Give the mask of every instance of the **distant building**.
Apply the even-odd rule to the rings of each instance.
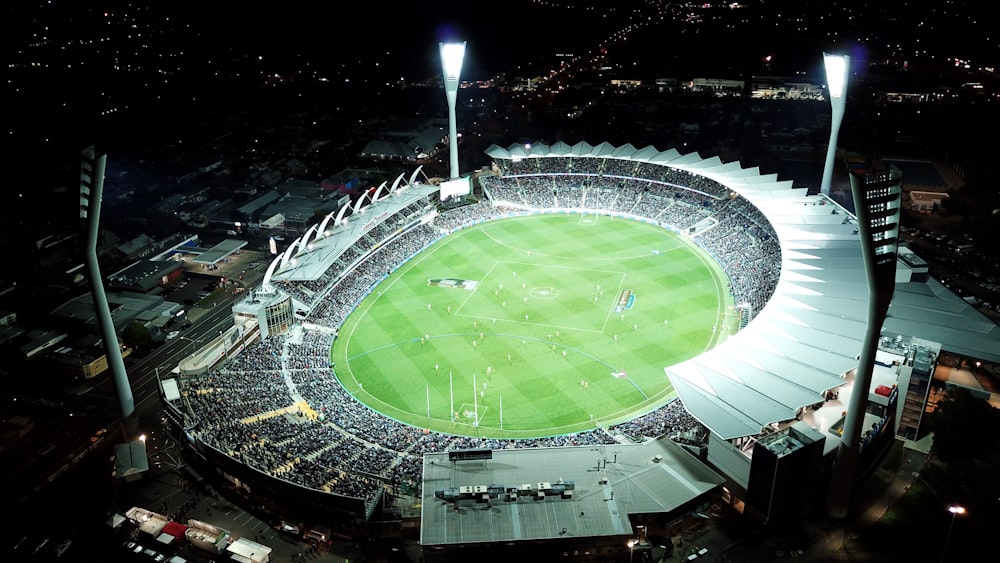
[[[168,196],[149,208],[147,212],[151,220],[161,221],[166,218],[173,217],[180,221],[187,222],[190,218],[190,212],[180,210],[186,201],[185,195],[180,193],[176,193]]]
[[[437,123],[433,120],[421,120],[417,122],[407,121],[397,122],[394,129],[386,130],[381,132],[380,138],[370,140],[360,154],[361,156],[383,160],[390,160],[413,161],[429,157],[437,152],[441,146],[445,146],[448,142],[447,125]]]
[[[665,77],[655,79],[655,84],[658,90],[662,92],[669,92],[674,90],[678,88],[679,82],[676,77]]]
[[[53,368],[53,374],[60,375],[65,379],[71,381],[93,378],[108,370],[108,360],[101,339],[96,335],[85,335],[70,342],[61,342],[59,346],[51,349],[39,360]],[[122,347],[122,357],[127,357],[132,352],[128,347]]]
[[[277,191],[282,194],[280,198],[264,207],[260,213],[263,228],[265,223],[272,224],[275,217],[279,215],[283,218],[280,223],[286,230],[303,231],[319,215],[331,212],[336,208],[338,199],[332,199],[333,192],[324,190],[321,183],[304,180],[291,180],[276,187]]]
[[[321,183],[322,189],[335,192],[342,194],[357,194],[363,185],[359,177],[351,171],[344,171],[331,176],[325,179]]]
[[[290,158],[282,163],[283,168],[289,177],[297,177],[306,175],[308,172],[308,168],[304,162],[296,158]]]
[[[331,176],[321,182],[322,189],[328,191],[335,191],[340,194],[355,195],[374,184],[376,178],[384,176],[384,171],[377,169],[360,169],[353,168],[346,169]]]
[[[130,260],[134,260],[148,253],[153,241],[149,236],[142,234],[130,240],[120,244],[115,247],[115,251],[125,258]]]
[[[276,185],[284,179],[284,174],[279,170],[269,168],[262,170],[256,171],[251,174],[248,181],[251,186],[262,187],[270,187]]]
[[[755,99],[796,100],[813,100],[820,101],[825,99],[823,84],[802,81],[796,77],[766,76],[754,76],[750,83],[750,98]]]
[[[627,88],[629,89],[638,87],[642,85],[642,81],[637,79],[612,79],[610,82],[611,86],[622,88]]]
[[[691,80],[689,87],[692,91],[699,92],[710,92],[718,96],[742,96],[746,87],[745,80],[735,79],[707,78],[695,78]]]
[[[241,219],[246,221],[255,222],[261,219],[262,210],[282,197],[281,192],[276,189],[272,189],[264,192],[256,198],[237,208],[237,213]]]
[[[19,348],[25,358],[31,358],[56,345],[67,337],[67,333],[61,331],[39,330],[35,330],[28,333],[29,342]]]
[[[228,198],[223,200],[214,199],[206,201],[191,211],[191,222],[192,226],[196,226],[196,218],[206,218],[206,227],[208,222],[214,221],[221,222],[231,222],[231,214],[234,209],[234,201]]]
[[[299,179],[290,179],[274,187],[283,197],[296,197],[306,199],[311,199],[319,201],[329,198],[330,194],[323,188],[321,183],[316,181]]]
[[[11,342],[21,337],[26,333],[26,329],[17,322],[16,314],[5,310],[0,312],[0,344]]]
[[[908,195],[910,202],[910,210],[921,213],[931,213],[941,206],[943,199],[948,198],[948,194],[939,192],[917,191],[909,191]]]
[[[171,260],[141,260],[133,263],[124,269],[106,277],[106,287],[109,289],[147,293],[158,287],[163,287],[183,276],[183,263]]]
[[[17,318],[16,313],[8,310],[0,310],[0,327],[9,327],[15,325],[17,322]]]
[[[120,334],[131,322],[139,322],[150,331],[154,338],[171,330],[176,323],[184,321],[184,305],[169,301],[160,296],[141,293],[108,291],[107,297],[115,327],[116,333]],[[74,329],[89,333],[98,334],[97,316],[91,294],[89,292],[64,303],[51,312],[51,320],[71,330]]]

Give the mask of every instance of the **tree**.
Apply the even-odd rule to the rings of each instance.
[[[1000,434],[1000,411],[994,408],[985,400],[976,397],[966,389],[954,387],[949,389],[945,398],[938,403],[938,408],[933,420],[934,434],[934,448],[938,457],[945,462],[960,461],[977,458],[985,459],[997,451],[997,439]]]
[[[965,215],[972,212],[973,208],[968,199],[964,194],[953,189],[949,189],[947,195],[949,196],[942,198],[940,206],[944,210],[954,215]]]
[[[131,348],[138,351],[143,351],[148,348],[152,341],[152,335],[148,328],[142,324],[134,321],[129,324],[122,332],[122,340]]]

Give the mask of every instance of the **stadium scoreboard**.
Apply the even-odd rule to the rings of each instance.
[[[469,450],[453,450],[448,452],[450,461],[453,462],[463,461],[490,460],[493,456],[493,451],[490,449],[473,449]]]
[[[459,197],[471,194],[471,179],[469,176],[462,178],[447,180],[440,183],[440,197],[441,201],[445,201],[455,197]]]

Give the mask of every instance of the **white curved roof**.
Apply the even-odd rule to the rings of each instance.
[[[347,205],[341,208],[337,216],[332,229],[328,228],[322,232],[317,231],[309,246],[305,244],[308,233],[299,247],[295,249],[298,239],[285,251],[287,257],[269,277],[274,281],[311,281],[319,279],[341,255],[377,223],[405,208],[409,205],[438,191],[440,187],[430,184],[410,184],[399,186],[388,193],[380,189],[382,195],[375,201],[366,195],[353,204],[354,213],[349,220],[344,220]],[[328,220],[324,218],[324,226],[328,225]],[[372,219],[366,221],[362,214]]]
[[[555,143],[552,148],[536,142],[528,148],[516,144],[507,149],[493,145],[484,152],[495,159],[565,156],[631,159],[683,169],[723,183],[758,207],[769,220],[781,243],[781,274],[773,297],[745,328],[708,352],[664,369],[688,411],[713,432],[726,439],[759,434],[766,425],[794,418],[796,409],[822,401],[823,392],[844,384],[842,374],[857,366],[856,356],[861,352],[867,317],[867,286],[860,244],[853,215],[823,195],[810,195],[773,175],[762,175],[758,168],[742,168],[738,162],[724,163],[717,157],[705,159],[696,154],[623,146]],[[995,361],[1000,360],[1000,328],[931,278],[928,282],[898,283],[883,331],[941,342],[943,349]]]

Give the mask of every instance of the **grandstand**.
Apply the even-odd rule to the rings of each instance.
[[[480,176],[484,201],[445,211],[434,206],[434,186],[397,181],[390,190],[383,187],[311,228],[271,263],[260,290],[287,292],[304,322],[292,324],[207,374],[178,380],[179,397],[167,406],[173,418],[186,432],[197,453],[236,479],[299,504],[302,510],[325,518],[334,512],[366,521],[381,508],[386,495],[421,497],[424,455],[461,449],[580,448],[670,440],[703,452],[731,483],[747,488],[750,465],[746,444],[782,429],[835,392],[845,393],[866,326],[865,279],[855,217],[826,196],[811,196],[770,174],[694,154],[624,146],[555,143],[488,148],[494,172]],[[331,343],[354,307],[390,273],[432,243],[467,225],[516,214],[555,211],[606,214],[649,221],[690,239],[723,266],[741,314],[741,330],[708,352],[664,369],[679,398],[623,423],[565,435],[518,440],[469,437],[429,431],[382,416],[356,400],[340,383],[330,359]],[[901,264],[895,297],[883,330],[892,334],[936,339],[944,350],[1000,362],[1000,329],[935,281],[911,281]],[[835,420],[821,422],[828,452],[836,447]],[[674,508],[688,506],[682,498],[671,503]]]

